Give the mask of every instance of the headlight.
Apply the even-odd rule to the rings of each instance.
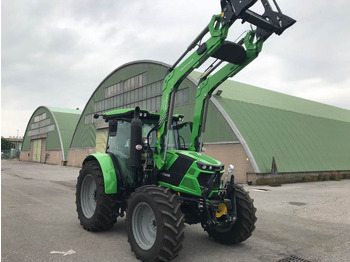
[[[224,165],[215,166],[217,165],[215,165],[211,166],[213,165],[208,165],[202,162],[199,162],[198,160],[197,164],[198,168],[202,170],[210,171],[217,172],[215,171],[220,171],[221,173],[222,169],[223,171]]]

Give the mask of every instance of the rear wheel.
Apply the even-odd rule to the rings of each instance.
[[[102,231],[111,228],[116,221],[117,213],[120,203],[118,200],[117,195],[113,194],[105,194],[104,182],[102,172],[98,162],[93,161],[85,164],[82,168],[77,179],[76,192],[76,202],[78,217],[82,226],[89,231]]]
[[[226,244],[236,244],[244,241],[250,237],[255,228],[255,223],[257,219],[255,215],[256,209],[253,204],[253,201],[250,197],[248,192],[244,190],[242,186],[235,184],[236,193],[237,219],[235,223],[226,223],[207,230],[209,236],[218,242]]]
[[[182,242],[184,238],[184,227],[183,215],[180,208],[180,204],[176,199],[176,195],[172,194],[169,189],[157,186],[145,186],[136,189],[128,201],[128,206],[126,218],[128,239],[132,250],[135,254],[137,258],[143,261],[167,261],[176,256],[182,247]]]

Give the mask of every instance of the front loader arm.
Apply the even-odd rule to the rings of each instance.
[[[264,40],[261,39],[255,42],[255,38],[256,34],[255,31],[249,31],[244,38],[243,42],[245,47],[245,59],[239,64],[228,63],[214,74],[208,77],[206,73],[200,80],[196,95],[196,101],[193,122],[191,141],[190,145],[188,150],[194,151],[201,152],[202,142],[198,138],[203,137],[205,131],[206,113],[207,115],[208,105],[209,101],[212,94],[216,88],[229,78],[234,76],[244,68],[258,56],[262,49],[263,44]]]
[[[229,25],[221,26],[220,19],[221,21],[221,15],[217,15],[212,18],[209,24],[195,40],[190,46],[186,52],[186,53],[195,46],[203,38],[206,33],[210,32],[210,38],[195,51],[177,67],[173,66],[168,74],[165,78],[163,85],[163,92],[160,113],[160,119],[157,131],[157,139],[154,157],[155,163],[158,169],[161,169],[165,163],[165,156],[167,149],[168,137],[167,133],[171,130],[173,111],[176,91],[182,81],[196,68],[203,64],[215,51],[219,49],[227,36]]]
[[[207,88],[203,83],[203,95],[206,87],[210,97],[215,88],[208,87],[212,85],[216,87],[229,77],[237,73],[253,60],[258,55],[250,55],[249,50],[250,45],[246,46],[246,52],[238,51],[241,55],[236,58],[229,53],[232,49],[237,50],[237,44],[231,42],[225,41],[230,27],[237,19],[241,20],[257,26],[256,35],[257,40],[256,44],[264,41],[273,33],[280,34],[287,28],[296,22],[296,21],[282,13],[274,0],[278,12],[273,11],[268,0],[260,0],[264,7],[265,11],[263,15],[256,14],[248,9],[255,4],[258,0],[221,0],[221,7],[222,11],[220,15],[214,15],[209,24],[195,39],[186,50],[169,70],[163,84],[163,91],[162,102],[160,112],[160,120],[157,127],[157,139],[154,154],[154,161],[156,166],[160,171],[165,165],[169,131],[171,130],[174,105],[175,99],[175,95],[180,84],[192,71],[200,66],[210,57],[212,57],[232,63],[218,72],[219,74],[207,79],[209,85]],[[198,140],[199,128],[202,124],[203,118],[203,103],[204,99],[197,97],[198,101],[195,112],[199,112],[194,120],[197,126],[197,135],[193,136],[192,149],[196,148],[194,140]],[[198,49],[194,51],[181,64],[180,61],[198,44]],[[205,43],[200,44],[203,38],[207,33],[211,33],[209,38]],[[224,57],[228,54],[229,58]]]
[[[277,11],[274,11],[268,0],[260,0],[265,10],[262,16],[248,9],[241,16],[242,20],[256,25],[258,29],[249,31],[243,39],[237,43],[229,43],[222,53],[215,57],[221,60],[216,66],[211,65],[208,69],[202,76],[200,80],[196,95],[196,101],[193,122],[192,132],[190,144],[188,150],[202,152],[203,138],[204,134],[209,101],[212,94],[217,87],[230,77],[234,76],[244,68],[258,56],[262,49],[263,44],[273,33],[280,35],[288,28],[293,25],[296,21],[282,13],[275,0],[273,0]],[[223,23],[230,23],[230,17],[235,16],[237,12],[240,12],[240,4],[251,1],[256,2],[256,0],[221,0],[222,9],[227,10],[226,15],[223,19]],[[214,74],[209,76],[223,61],[229,62]],[[238,47],[244,44],[244,49]]]

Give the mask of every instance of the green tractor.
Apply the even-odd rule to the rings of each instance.
[[[110,124],[106,152],[89,155],[85,159],[77,181],[76,192],[76,201],[78,217],[82,226],[89,231],[100,231],[109,229],[116,223],[117,217],[126,215],[128,241],[137,258],[143,261],[168,261],[175,257],[181,249],[184,236],[185,223],[190,224],[200,223],[209,236],[219,243],[232,244],[243,242],[251,236],[256,222],[255,208],[252,200],[242,186],[235,184],[232,165],[225,174],[224,166],[221,162],[202,153],[203,139],[209,100],[215,89],[228,78],[233,76],[256,58],[262,49],[263,42],[274,33],[280,35],[287,28],[294,24],[295,20],[283,14],[274,0],[277,11],[273,10],[268,0],[260,0],[263,4],[265,11],[262,16],[248,9],[258,0],[221,0],[222,14],[213,16],[210,22],[188,47],[186,51],[169,70],[163,84],[163,94],[160,114],[138,108],[114,110],[100,116],[96,114],[95,118],[101,117]],[[210,56],[216,59],[202,75],[198,85],[193,122],[183,123],[183,115],[174,114],[175,95],[180,84],[190,72],[202,65]],[[256,26],[237,42],[226,41],[228,29],[238,19]],[[209,33],[208,39],[202,43],[202,39]],[[186,55],[197,46],[196,50]]]

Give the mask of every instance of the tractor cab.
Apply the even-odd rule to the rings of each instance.
[[[150,112],[136,107],[137,108],[122,109],[114,110],[106,113],[102,116],[109,125],[109,131],[106,152],[112,156],[117,164],[116,167],[121,170],[115,170],[123,175],[121,178],[125,184],[133,184],[137,180],[135,176],[141,168],[144,171],[148,169],[153,169],[153,150],[154,152],[157,137],[156,130],[159,120],[159,114]],[[169,133],[169,137],[168,146],[170,150],[175,150],[184,149],[186,145],[185,140],[189,142],[190,136],[190,132],[185,132],[188,136],[185,138],[179,134],[183,127],[188,127],[182,123],[183,115],[173,115],[173,127]],[[96,118],[101,116],[95,115]]]
[[[187,150],[190,141],[192,124],[191,122],[182,122],[184,115],[173,115],[172,124],[168,137],[167,146],[168,149],[166,159],[167,164],[161,171],[154,168],[153,154],[156,149],[157,130],[157,126],[159,122],[159,114],[153,113],[136,107],[135,109],[123,109],[110,111],[102,116],[109,124],[109,131],[106,152],[111,155],[116,163],[116,172],[121,174],[120,179],[124,184],[138,186],[147,184],[152,180],[156,184],[167,186],[178,192],[200,196],[203,194],[203,190],[207,189],[209,193],[217,193],[220,186],[221,177],[224,171],[224,166],[221,162],[203,154],[196,152]]]

